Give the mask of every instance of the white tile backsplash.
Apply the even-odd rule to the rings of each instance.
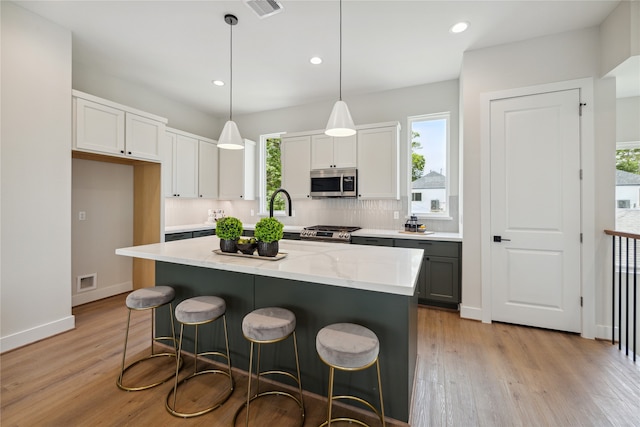
[[[310,200],[293,200],[293,207],[296,217],[277,216],[285,225],[310,226],[319,224],[332,225],[359,226],[363,228],[397,230],[401,229],[406,221],[407,201],[406,197],[399,200],[322,199]],[[172,226],[202,223],[206,222],[208,209],[223,209],[226,216],[234,216],[238,218],[244,223],[253,224],[259,220],[259,201],[223,201],[204,199],[189,199],[167,198],[165,202],[165,226]],[[458,196],[452,196],[449,200],[451,220],[423,220],[428,230],[443,232],[459,232],[458,215]],[[399,219],[393,219],[394,211],[399,211]],[[255,212],[251,217],[251,210]]]

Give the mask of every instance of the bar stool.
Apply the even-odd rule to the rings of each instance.
[[[234,424],[241,410],[246,407],[246,415],[245,426],[249,425],[249,411],[251,402],[261,397],[271,395],[280,395],[293,399],[301,409],[301,426],[304,422],[305,417],[297,344],[295,331],[296,319],[294,313],[286,309],[277,307],[269,307],[257,309],[246,315],[243,320],[242,327],[244,337],[250,342],[250,353],[247,400],[236,412],[234,419]],[[275,343],[285,340],[289,335],[293,337],[297,376],[285,371],[275,370],[260,372],[260,353],[261,345]],[[259,392],[260,376],[275,375],[286,376],[296,382],[299,392],[299,399],[290,393],[283,391],[274,390]],[[252,397],[251,390],[254,344],[257,344],[257,360],[256,367],[257,383],[256,392]]]
[[[166,408],[173,415],[186,418],[198,416],[210,412],[219,407],[228,399],[234,388],[229,352],[229,348],[226,318],[226,304],[223,299],[215,296],[199,296],[182,301],[176,308],[175,315],[177,321],[181,323],[178,353],[181,354],[184,335],[184,327],[190,325],[195,326],[194,351],[195,356],[193,373],[178,381],[179,367],[176,363],[174,388],[168,392],[166,402]],[[185,390],[188,381],[198,375],[221,374],[229,377],[229,387],[222,397],[212,404],[203,409],[190,412],[182,412],[177,409],[177,397],[179,389]],[[226,354],[218,351],[198,352],[198,326],[212,322],[222,317],[223,320]],[[216,369],[207,369],[198,371],[198,358],[205,355],[220,357],[226,361],[228,371]]]
[[[380,419],[383,427],[385,426],[384,409],[378,354],[379,354],[379,342],[375,333],[363,326],[351,323],[337,323],[321,328],[316,337],[316,346],[319,358],[330,367],[329,375],[327,420],[321,426],[330,426],[332,422],[343,421],[353,422],[362,426],[369,427],[366,423],[356,419],[344,417],[332,419],[332,404],[334,400],[351,400],[356,401],[370,408]],[[372,404],[359,397],[348,395],[333,396],[334,377],[335,369],[346,371],[357,371],[366,369],[376,364],[380,404],[380,412]]]
[[[176,344],[174,324],[172,310],[172,302],[175,296],[175,292],[173,288],[169,286],[155,286],[157,287],[144,288],[133,291],[126,297],[126,305],[128,309],[128,315],[124,346],[121,371],[117,381],[117,386],[121,389],[127,391],[136,391],[148,389],[161,384],[172,378],[174,374],[173,369],[170,375],[156,382],[149,384],[137,386],[127,386],[123,384],[123,378],[126,372],[134,366],[151,359],[158,357],[176,357],[178,366],[181,366],[182,360],[177,357]],[[138,311],[147,310],[152,310],[151,336],[151,355],[142,358],[137,360],[125,367],[126,356],[130,326],[131,312],[134,310]],[[154,332],[155,324],[155,315],[156,309],[169,303],[172,337],[156,337]],[[160,353],[155,353],[154,344],[159,341],[167,341],[170,340],[174,349],[173,353],[166,352]]]

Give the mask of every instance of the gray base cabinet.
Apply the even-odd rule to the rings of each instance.
[[[425,240],[379,238],[355,236],[351,239],[353,244],[402,247],[423,249],[424,253],[422,266],[417,286],[419,293],[418,297],[421,304],[433,305],[448,308],[457,309],[461,299],[461,242],[448,242]]]

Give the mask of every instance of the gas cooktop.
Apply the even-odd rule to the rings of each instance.
[[[360,229],[360,227],[354,226],[343,226],[321,225],[314,225],[316,226],[305,227],[300,234],[302,240],[310,240],[327,241],[349,243],[351,242],[351,233]]]

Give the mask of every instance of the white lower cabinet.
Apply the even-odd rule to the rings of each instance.
[[[244,139],[245,147],[241,150],[219,149],[219,199],[224,200],[254,200],[255,196],[255,181],[256,177],[255,170],[256,169],[255,158],[256,145],[254,141]]]
[[[359,129],[357,134],[358,144],[358,197],[362,199],[399,199],[399,139],[400,125],[396,123],[386,126]]]
[[[292,199],[305,199],[310,198],[310,181],[311,159],[311,136],[285,137],[281,137],[281,174],[282,180],[281,184],[288,192]]]
[[[77,91],[73,91],[73,110],[74,114],[73,143],[73,149],[119,157],[156,161],[160,160],[160,147],[163,143],[166,119],[87,94]]]
[[[168,128],[161,149],[163,193],[165,197],[195,198],[199,197],[206,198],[217,198],[217,192],[218,184],[217,180],[218,166],[217,147],[215,141],[175,129]]]

